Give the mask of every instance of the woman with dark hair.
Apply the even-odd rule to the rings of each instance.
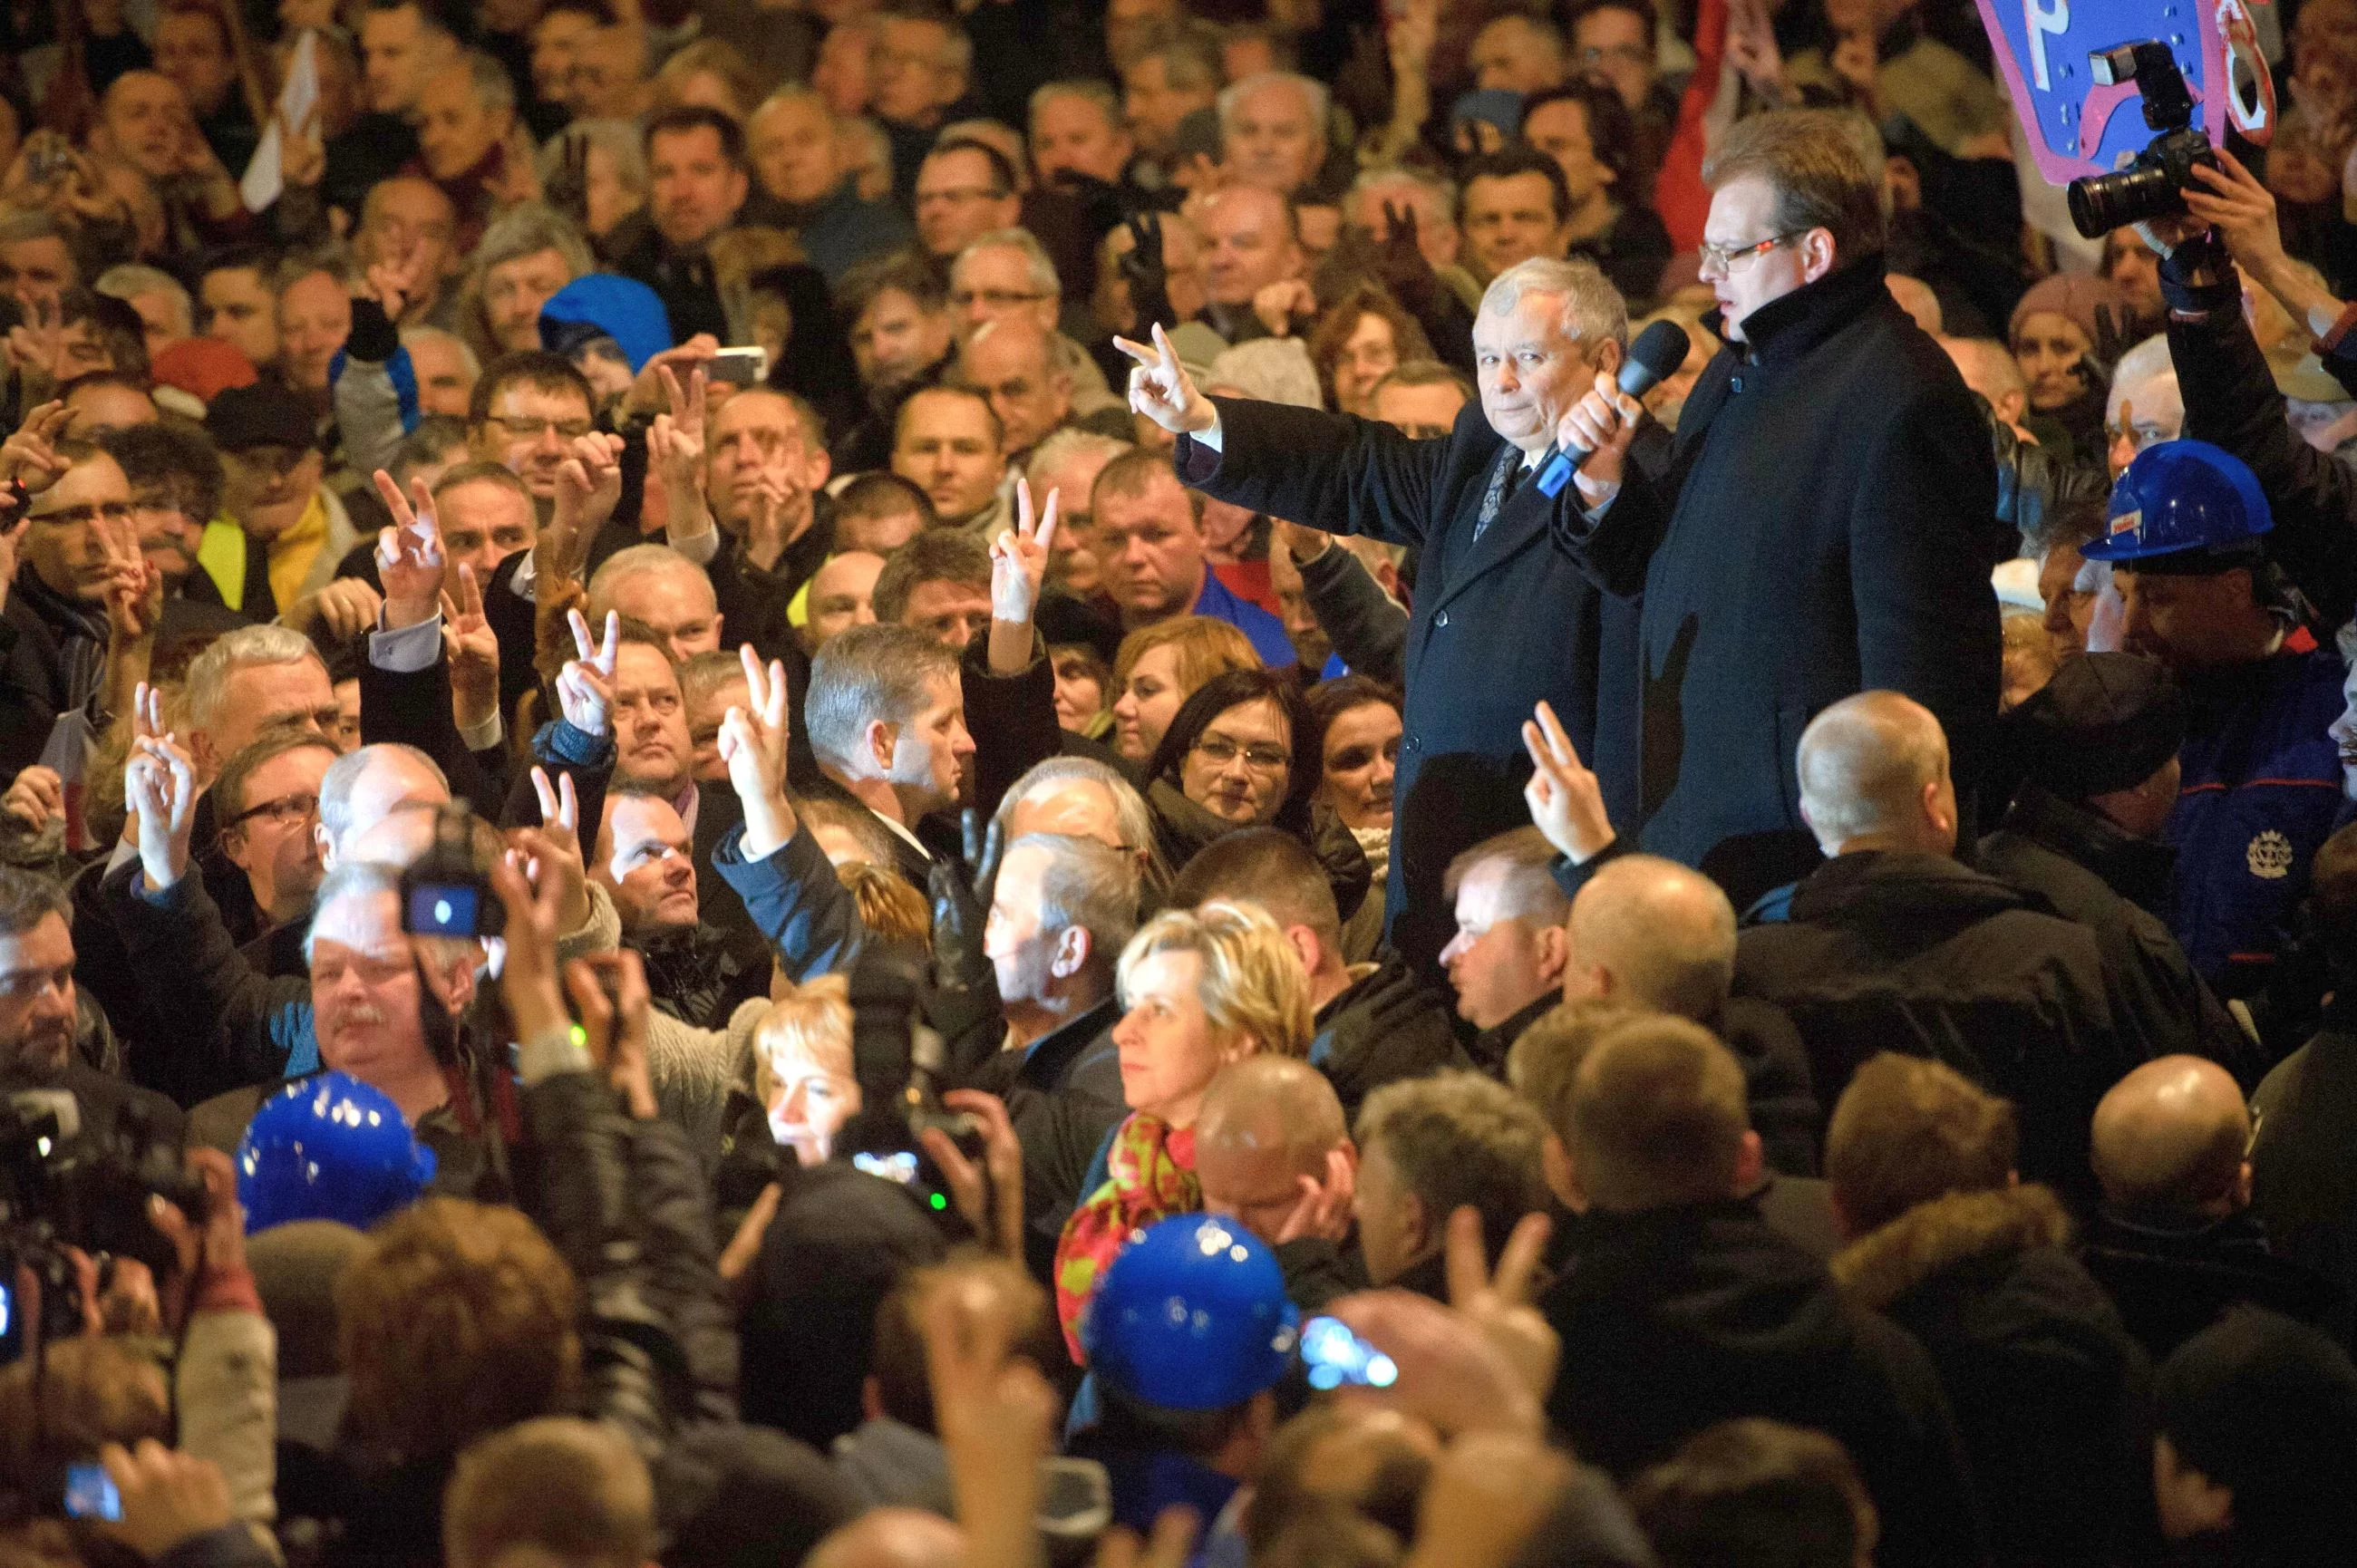
[[[1325,864],[1345,920],[1362,904],[1371,877],[1365,854],[1334,812],[1311,807],[1321,775],[1313,719],[1290,671],[1251,669],[1227,671],[1207,681],[1180,707],[1144,768],[1145,794],[1155,822],[1157,848],[1169,866],[1179,869],[1202,847],[1232,831],[1269,825],[1298,838]]]
[[[1369,864],[1374,885],[1380,888],[1387,875],[1391,848],[1395,768],[1402,737],[1401,694],[1396,688],[1366,675],[1348,674],[1313,686],[1304,700],[1311,725],[1304,751],[1318,758],[1318,782],[1312,797],[1312,807],[1329,812],[1351,834]],[[1343,945],[1345,960],[1354,962],[1372,957],[1381,937],[1385,902],[1380,896],[1369,898],[1345,924]]]
[[[770,386],[802,396],[818,411],[830,441],[856,424],[864,413],[856,362],[851,351],[845,324],[834,306],[823,274],[809,264],[795,263],[764,268],[747,279],[749,308],[757,323],[765,316],[783,328],[766,379]]]

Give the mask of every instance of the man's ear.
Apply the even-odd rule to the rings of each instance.
[[[1766,1171],[1763,1146],[1757,1132],[1747,1130],[1742,1135],[1737,1159],[1733,1197],[1749,1193],[1760,1184]]]
[[[1059,937],[1050,963],[1050,972],[1055,978],[1068,979],[1078,974],[1085,967],[1093,950],[1093,934],[1085,927],[1073,925],[1064,928]]]
[[[1541,979],[1547,988],[1554,989],[1559,986],[1566,966],[1568,954],[1565,930],[1561,925],[1550,922],[1534,929],[1534,940]]]
[[[1411,1192],[1401,1196],[1401,1230],[1413,1240],[1408,1251],[1411,1256],[1419,1260],[1428,1253],[1438,1251],[1443,1244],[1443,1231],[1432,1223],[1432,1218],[1420,1196]]]
[[[864,737],[873,763],[880,772],[889,774],[897,746],[898,725],[889,720],[871,720]]]
[[[813,492],[821,490],[832,476],[832,456],[823,446],[807,449],[804,468],[805,488]]]
[[[1821,228],[1809,231],[1802,239],[1799,245],[1799,252],[1803,262],[1804,281],[1816,282],[1833,271],[1837,262],[1835,243],[1830,231]]]
[[[716,637],[719,637],[723,630],[725,619],[725,615],[716,610],[713,621],[713,625]]]
[[[1620,343],[1608,338],[1598,342],[1593,355],[1593,360],[1598,372],[1609,376],[1617,376],[1625,358],[1625,349]]]
[[[1585,1195],[1579,1187],[1570,1157],[1561,1139],[1550,1131],[1544,1138],[1542,1146],[1542,1173],[1549,1190],[1573,1213],[1582,1213],[1587,1206]]]
[[[209,788],[212,780],[217,778],[221,758],[209,733],[201,729],[192,729],[188,736],[188,747],[198,778]],[[323,834],[325,829],[314,829]]]
[[[1297,924],[1284,928],[1284,935],[1301,962],[1305,974],[1314,975],[1317,972],[1322,953],[1322,947],[1315,932],[1306,926]]]

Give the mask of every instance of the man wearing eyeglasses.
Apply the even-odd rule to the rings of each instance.
[[[522,478],[544,517],[555,499],[558,469],[575,451],[575,442],[592,432],[592,392],[583,374],[565,358],[542,351],[504,356],[487,367],[475,390],[469,410],[468,451],[474,461],[500,463]]]
[[[222,856],[244,874],[257,908],[277,929],[305,916],[324,874],[318,836],[314,832],[323,780],[339,754],[331,741],[307,729],[272,729],[229,758],[210,791],[221,829],[220,847]],[[304,973],[297,952],[293,968],[268,967],[270,972]]]
[[[359,538],[341,500],[323,482],[325,461],[317,446],[313,416],[304,399],[273,381],[222,391],[209,405],[205,426],[224,459],[224,508],[242,532],[236,563],[206,564],[227,600],[230,583],[243,585],[231,607],[264,619],[324,586]]]
[[[1682,412],[1675,459],[1659,478],[1624,470],[1622,457],[1641,408],[1602,376],[1560,423],[1559,442],[1595,453],[1574,479],[1579,505],[1555,514],[1556,543],[1618,596],[1642,595],[1635,687],[1611,695],[1639,706],[1642,847],[1712,873],[1738,906],[1807,872],[1818,859],[1800,811],[1795,746],[1813,715],[1861,689],[1895,691],[1928,707],[1950,740],[1967,801],[1998,703],[1998,612],[1988,583],[1996,487],[1986,422],[1950,360],[1886,290],[1878,182],[1837,118],[1798,111],[1740,121],[1713,155],[1701,270],[1719,306],[1705,321],[1727,344],[1701,374]]]

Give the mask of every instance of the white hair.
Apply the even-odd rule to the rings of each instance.
[[[1229,85],[1219,93],[1216,103],[1218,120],[1223,134],[1232,129],[1244,98],[1270,85],[1286,85],[1302,94],[1308,105],[1314,135],[1323,138],[1327,132],[1329,98],[1328,87],[1314,79],[1293,72],[1270,70],[1252,75]]]
[[[1053,263],[1037,238],[1026,229],[1017,227],[991,231],[975,239],[960,252],[952,270],[978,252],[995,248],[1017,251],[1025,257],[1028,285],[1034,291],[1049,297],[1060,298],[1060,282]]]
[[[141,263],[129,263],[112,265],[99,275],[92,286],[93,292],[128,303],[140,295],[163,294],[171,299],[179,322],[179,335],[185,336],[193,329],[193,302],[186,286],[160,269]]]
[[[429,326],[417,326],[402,328],[398,335],[400,343],[406,346],[430,340],[447,341],[457,349],[466,373],[470,381],[479,377],[480,364],[473,349],[457,334]]]
[[[1490,283],[1481,301],[1482,313],[1504,313],[1516,308],[1525,292],[1560,296],[1564,326],[1577,342],[1591,345],[1609,339],[1625,349],[1628,341],[1628,315],[1625,300],[1594,263],[1583,258],[1565,260],[1533,256],[1504,270]]]
[[[307,659],[326,666],[310,640],[301,633],[273,623],[238,628],[221,636],[197,656],[188,666],[186,685],[189,722],[194,730],[213,730],[222,716],[228,680],[236,671],[249,666],[293,664]]]

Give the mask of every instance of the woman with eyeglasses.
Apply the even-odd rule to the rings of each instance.
[[[1314,806],[1322,772],[1318,729],[1290,672],[1249,669],[1212,676],[1180,706],[1142,773],[1163,864],[1178,869],[1209,843],[1242,828],[1275,827],[1308,845],[1326,868],[1341,914],[1348,921],[1365,900],[1372,879],[1368,857],[1334,810]]]

